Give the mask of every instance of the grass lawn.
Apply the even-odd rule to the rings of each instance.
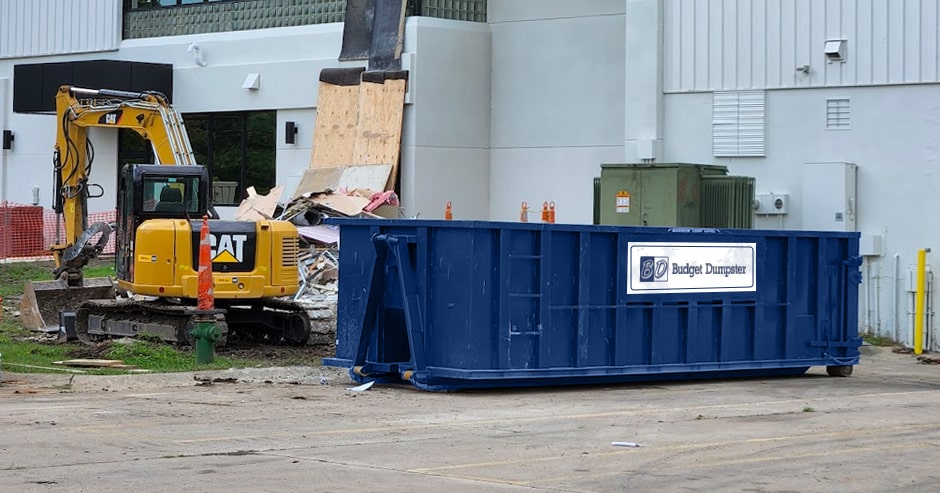
[[[116,359],[139,368],[159,372],[189,371],[199,369],[221,369],[239,367],[272,366],[279,364],[319,364],[319,358],[304,358],[279,361],[276,350],[274,358],[256,357],[249,351],[240,351],[237,358],[217,356],[212,364],[196,366],[192,347],[177,347],[158,341],[138,338],[130,342],[62,343],[47,340],[40,334],[24,328],[12,314],[18,307],[18,301],[27,282],[53,279],[51,261],[0,264],[0,295],[6,308],[0,320],[0,351],[4,371],[16,373],[56,373],[67,367],[57,366],[52,362],[77,358]],[[84,270],[85,277],[114,277],[113,259],[101,259],[95,261]],[[123,374],[123,370],[82,368],[91,374]],[[270,355],[269,351],[260,354]]]

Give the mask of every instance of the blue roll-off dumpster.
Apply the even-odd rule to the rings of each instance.
[[[356,381],[409,382],[425,390],[623,382],[639,380],[801,374],[813,366],[826,366],[831,375],[847,375],[858,362],[857,308],[860,258],[857,233],[743,230],[720,230],[456,221],[340,219],[340,248],[336,357],[325,360],[328,365],[347,367]]]

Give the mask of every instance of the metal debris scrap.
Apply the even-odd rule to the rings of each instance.
[[[308,294],[336,293],[338,290],[337,286],[338,272],[338,251],[330,248],[320,248],[311,246],[308,250],[300,255],[298,259],[298,265],[301,282],[301,287],[294,299],[298,300]]]

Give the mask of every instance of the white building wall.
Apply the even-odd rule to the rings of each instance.
[[[330,67],[364,65],[364,62],[342,63],[337,61],[342,41],[342,23],[260,30],[128,40],[115,52],[0,60],[0,78],[10,79],[7,101],[12,101],[13,69],[14,64],[101,59],[124,60],[174,64],[174,104],[182,113],[257,110],[277,110],[276,181],[285,187],[285,195],[292,195],[302,173],[310,166],[320,70]],[[461,218],[486,218],[488,213],[490,49],[488,27],[484,24],[424,18],[408,18],[403,66],[410,71],[408,100],[423,100],[426,110],[416,113],[410,102],[405,108],[402,157],[402,193],[406,213],[423,217],[442,217],[447,199],[463,205]],[[41,205],[51,205],[52,156],[55,134],[54,115],[15,114],[9,106],[1,110],[16,138],[13,150],[4,152],[6,175],[3,183],[7,200],[23,203],[32,202],[32,187],[40,187]],[[94,128],[91,133],[97,152],[91,179],[105,187],[105,196],[91,200],[90,211],[112,210],[116,199],[116,132]],[[299,129],[295,145],[284,143],[284,122],[295,121]],[[256,92],[240,88],[249,73],[260,74],[260,87]],[[188,47],[195,42],[207,66],[200,67]],[[219,213],[230,218],[235,208],[221,208]],[[421,55],[414,54],[420,45]]]
[[[690,162],[727,165],[733,174],[755,176],[757,194],[789,194],[787,215],[756,215],[755,228],[804,229],[803,214],[827,214],[809,208],[827,198],[807,195],[803,176],[803,164],[817,162],[844,162],[857,164],[856,229],[862,233],[863,247],[879,236],[882,248],[865,257],[860,295],[860,329],[912,344],[913,300],[908,280],[915,264],[918,248],[929,248],[940,242],[940,234],[924,219],[940,215],[940,205],[933,199],[940,184],[940,150],[935,141],[940,132],[940,90],[938,75],[938,2],[925,0],[887,1],[788,0],[742,2],[714,0],[690,2],[671,0],[664,3],[664,55],[661,62],[664,75],[664,151],[659,162]],[[715,158],[712,147],[712,90],[766,89],[766,157]],[[849,100],[849,129],[826,129],[826,99]],[[826,39],[846,38],[849,52],[845,62],[827,63],[823,50]],[[927,325],[932,349],[938,349],[940,336],[931,316]],[[627,18],[628,30],[633,22],[646,26],[652,20]],[[805,63],[811,67],[807,75],[794,69]],[[931,288],[930,297],[935,301],[938,290]]]
[[[493,61],[491,142],[490,217],[496,220],[518,220],[521,202],[526,201],[535,214],[529,217],[535,222],[544,201],[555,201],[557,222],[590,223],[592,218],[593,177],[599,175],[599,163],[622,160],[624,138],[625,32],[623,0],[601,0],[591,2],[492,0],[488,5],[488,16],[492,34]]]
[[[174,64],[174,104],[182,113],[251,110],[298,110],[290,117],[296,118],[301,132],[294,146],[283,144],[283,123],[287,118],[278,117],[277,178],[285,180],[285,194],[292,194],[297,181],[291,183],[290,177],[300,175],[309,164],[319,73],[322,68],[339,66],[337,59],[341,43],[342,24],[317,25],[276,29],[129,40],[122,42],[120,50],[106,55],[100,53],[0,60],[0,78],[9,77],[11,93],[14,64],[101,59],[124,60]],[[8,113],[7,127],[15,132],[16,139],[13,151],[7,151],[6,159],[10,170],[6,177],[7,200],[29,204],[32,200],[32,186],[40,187],[41,204],[48,207],[52,200],[52,152],[55,136],[55,117],[50,115]],[[113,210],[116,199],[116,133],[105,129],[92,129],[91,135],[97,151],[90,181],[103,185],[105,193],[103,197],[90,200],[89,211]],[[256,91],[241,89],[242,82],[249,73],[260,73],[260,89]],[[200,68],[188,47],[193,43],[197,43],[206,65]],[[235,208],[219,208],[223,217],[231,217]]]
[[[940,18],[937,0],[765,0],[747,1],[725,0],[666,0],[664,4],[665,48],[664,67],[666,92],[761,88],[781,88],[937,82],[940,78],[939,42]],[[824,46],[827,39],[847,39],[847,61],[828,63],[824,53]],[[808,75],[796,70],[800,65],[810,65]]]
[[[411,101],[405,116],[402,150],[402,203],[405,215],[425,218],[443,218],[447,201],[453,202],[455,219],[489,219],[490,177],[491,47],[489,27],[481,23],[449,21],[431,18],[410,18],[405,36],[405,51],[410,54],[403,61],[403,68],[411,68],[407,98]]]
[[[2,0],[0,4],[0,59],[7,58],[116,50],[121,42],[122,0]]]
[[[12,103],[12,99],[9,93],[9,79],[0,77],[0,132],[8,128],[6,124],[8,109]],[[0,204],[6,199],[7,178],[8,170],[6,164],[6,156],[10,151],[0,149]]]

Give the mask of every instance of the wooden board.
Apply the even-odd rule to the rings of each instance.
[[[369,204],[369,199],[358,197],[339,194],[331,194],[329,195],[324,195],[311,199],[315,203],[332,210],[347,216],[356,216],[363,212],[362,208]]]
[[[353,163],[353,152],[355,145],[359,115],[359,85],[335,85],[328,82],[320,82],[317,108],[317,112],[310,168],[326,168]]]
[[[52,363],[56,365],[60,365],[78,367],[127,367],[122,360],[96,359],[71,359],[73,360],[57,361]]]
[[[235,219],[242,221],[268,220],[272,219],[281,195],[283,194],[284,186],[275,186],[266,196],[258,195],[253,187],[247,188],[248,197],[241,202],[235,213]]]
[[[307,193],[321,192],[328,189],[336,191],[342,189],[352,190],[362,188],[379,191],[384,190],[393,166],[389,164],[380,164],[378,165],[363,165],[328,168],[308,169],[302,177],[292,198],[296,199]]]
[[[358,164],[377,164],[390,163],[393,167],[385,190],[393,190],[397,176],[401,142],[402,125],[406,79],[391,79],[380,83],[363,81],[360,87],[359,108],[359,119],[352,162]]]

